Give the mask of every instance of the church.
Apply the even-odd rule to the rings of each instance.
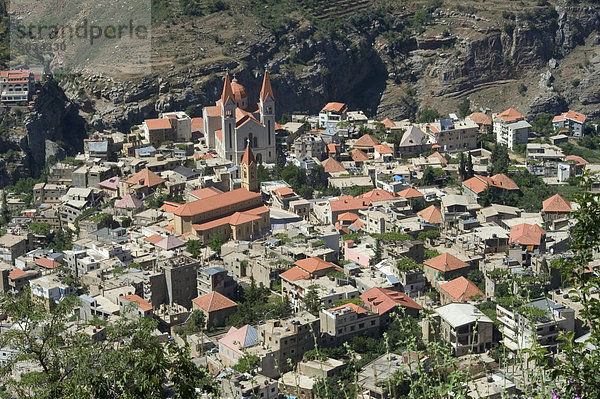
[[[208,146],[215,149],[220,157],[232,161],[235,165],[239,165],[247,146],[251,148],[258,163],[274,163],[276,159],[275,120],[275,100],[268,72],[265,73],[260,94],[259,101],[255,106],[249,102],[246,90],[236,79],[230,80],[229,74],[226,74],[221,98],[217,101],[215,106],[204,107],[203,112],[204,130]]]

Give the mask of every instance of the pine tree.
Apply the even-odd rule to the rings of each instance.
[[[464,156],[463,152],[460,152],[459,157],[459,174],[462,180],[466,180],[466,169]]]
[[[470,152],[469,152],[466,165],[466,179],[472,178],[474,175],[473,164],[472,160],[472,156]]]

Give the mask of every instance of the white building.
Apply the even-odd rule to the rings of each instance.
[[[29,281],[32,294],[42,299],[48,308],[51,308],[64,298],[74,293],[75,288],[61,282],[57,276],[53,275],[46,275]]]
[[[190,141],[192,137],[191,126],[191,118],[184,112],[179,111],[175,112],[162,113],[159,118],[167,118],[174,126],[176,134],[176,141],[186,142]]]
[[[1,100],[3,102],[15,102],[28,101],[34,89],[34,74],[29,70],[19,69],[21,70],[16,70],[0,71]]]
[[[571,132],[573,137],[581,137],[584,135],[585,125],[587,119],[586,115],[569,110],[569,111],[561,114],[554,117],[552,123],[555,134],[563,129],[567,129]]]
[[[319,114],[319,126],[324,127],[330,122],[336,123],[347,119],[347,110],[348,108],[346,104],[337,102],[330,102],[325,105]]]
[[[493,124],[493,129],[497,143],[505,145],[510,149],[513,150],[516,145],[527,143],[529,133],[531,126],[525,119],[525,117],[513,108],[510,108],[494,117]]]

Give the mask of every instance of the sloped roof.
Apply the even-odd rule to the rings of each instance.
[[[394,194],[388,191],[381,189],[374,189],[370,191],[358,196],[357,198],[368,199],[375,202],[378,201],[383,201],[392,200],[396,198]]]
[[[310,279],[310,274],[303,270],[299,267],[295,266],[279,274],[280,278],[290,281],[305,280]]]
[[[432,159],[433,158],[437,159],[443,164],[447,164],[448,162],[448,160],[442,155],[437,151],[427,157],[428,159]]]
[[[441,271],[446,272],[461,269],[469,266],[469,264],[463,261],[448,253],[445,253],[438,256],[428,260],[424,262],[424,265],[428,266]]]
[[[328,158],[321,163],[326,173],[338,173],[346,171],[346,170],[342,164],[338,161],[333,158]]]
[[[139,199],[129,194],[118,200],[115,200],[114,204],[115,208],[127,209],[132,208],[140,208],[143,206],[143,202]]]
[[[486,190],[488,186],[487,182],[481,179],[476,176],[473,177],[468,179],[464,181],[463,180],[463,185],[466,186],[476,193],[481,193]]]
[[[49,269],[53,269],[61,266],[61,264],[53,260],[43,257],[43,258],[36,259],[34,263],[39,266]]]
[[[357,139],[353,145],[355,147],[374,147],[374,146],[379,144],[379,140],[372,136],[368,134],[365,134],[358,139]]]
[[[337,153],[337,148],[339,145],[340,144],[330,143],[328,144],[327,145],[328,151],[330,154],[334,154]]]
[[[393,154],[393,152],[391,148],[388,145],[384,144],[379,144],[374,146],[374,150],[380,154]]]
[[[367,209],[371,203],[371,199],[355,198],[348,196],[340,196],[337,200],[333,199],[329,201],[331,212],[344,211],[349,211],[363,209]]]
[[[354,162],[363,162],[369,159],[368,155],[366,153],[359,149],[354,149],[350,151],[350,153]]]
[[[501,119],[505,122],[511,122],[516,121],[522,119],[524,119],[524,116],[513,108],[510,108],[498,114],[497,117]]]
[[[390,289],[374,287],[360,295],[360,297],[367,308],[368,308],[372,311],[382,314],[386,313],[393,309],[398,305],[405,307],[421,310],[423,306],[421,306],[404,293]]]
[[[436,206],[432,205],[418,212],[417,215],[421,216],[423,219],[429,223],[433,224],[437,224],[441,223],[442,219],[441,211]]]
[[[348,309],[357,314],[363,314],[368,312],[366,309],[360,306],[353,303],[348,303],[336,307],[330,308],[329,311],[334,311],[344,309]]]
[[[222,194],[222,191],[219,190],[213,187],[206,187],[208,188],[203,188],[192,191],[189,194],[194,197],[198,199],[206,199],[212,197],[216,195]]]
[[[357,220],[359,219],[359,215],[356,214],[351,212],[346,212],[344,213],[339,215],[338,217],[338,221],[348,221],[352,222]]]
[[[123,296],[122,298],[135,303],[139,306],[142,311],[145,312],[153,309],[152,305],[139,296],[137,295],[126,295],[128,296]]]
[[[149,130],[160,130],[171,129],[172,127],[170,122],[168,118],[161,118],[157,119],[148,119],[144,121],[146,125]]]
[[[243,349],[249,347],[259,344],[258,333],[257,329],[249,325],[246,325],[240,328],[231,327],[225,336],[221,338],[218,342],[226,346],[239,352]]]
[[[119,182],[119,178],[118,176],[114,176],[99,183],[99,187],[106,188],[112,190],[117,190],[118,188]]]
[[[480,297],[484,297],[483,292],[471,281],[462,276],[443,284],[439,288],[449,294],[452,298],[458,302],[468,302],[473,298],[478,296]]]
[[[338,113],[342,113],[346,112],[347,108],[347,105],[343,103],[337,102],[329,102],[322,108],[321,112],[328,111]]]
[[[584,123],[587,119],[586,115],[570,110],[567,112],[561,114],[561,115],[553,117],[553,122],[555,121],[559,121],[567,119],[575,121],[579,123]]]
[[[295,265],[296,265],[305,271],[309,273],[313,273],[317,271],[329,269],[334,269],[338,267],[332,263],[324,260],[318,257],[311,257],[303,259],[295,261]]]
[[[543,201],[543,212],[560,213],[567,213],[571,212],[571,203],[558,194],[556,194]]]
[[[410,187],[397,193],[400,196],[407,199],[414,198],[424,197],[424,195],[413,187]]]
[[[269,96],[274,100],[275,98],[271,84],[269,72],[265,70],[261,91],[261,97],[262,101],[266,100],[267,96]]]
[[[190,202],[176,209],[173,213],[178,216],[191,216],[211,211],[253,199],[257,198],[261,198],[261,194],[257,193],[251,192],[244,188],[240,188],[199,200]]]
[[[389,128],[395,127],[395,122],[393,121],[389,118],[386,118],[380,122],[385,126],[386,129],[391,129]]]
[[[546,235],[546,231],[542,228],[535,224],[531,224],[524,223],[513,226],[510,231],[509,244],[530,245],[541,245],[542,237]]]
[[[183,205],[178,203],[167,201],[165,201],[161,207],[159,208],[165,212],[171,213],[176,209]]]
[[[164,238],[164,237],[158,234],[153,234],[153,235],[146,237],[145,240],[151,243],[155,244],[163,240]]]
[[[235,226],[236,226],[253,221],[258,220],[262,219],[261,218],[260,216],[254,215],[244,212],[236,212],[230,216],[229,224]]]
[[[183,241],[178,238],[174,236],[167,236],[155,244],[156,246],[161,248],[165,250],[169,250],[181,247],[185,245]]]
[[[409,127],[403,135],[400,142],[400,147],[406,147],[418,145],[421,145],[425,137],[425,133],[417,127],[413,125]]]
[[[567,155],[565,158],[565,160],[570,161],[575,161],[576,163],[576,165],[586,165],[588,162],[584,159],[581,157],[574,155]]]
[[[226,104],[228,100],[234,101],[234,96],[233,91],[231,86],[231,82],[228,73],[226,73],[224,83],[221,99],[222,104]]]
[[[247,145],[243,156],[241,160],[241,164],[249,165],[256,162],[254,155],[249,145]]]
[[[486,114],[479,112],[475,112],[471,114],[466,117],[470,119],[474,122],[479,125],[483,125],[488,126],[492,124],[492,120],[490,116]]]
[[[201,309],[208,313],[225,309],[237,307],[237,303],[217,292],[212,292],[194,299],[191,301],[195,304]]]
[[[504,174],[497,174],[490,177],[486,176],[477,175],[463,182],[463,186],[464,185],[468,187],[476,193],[480,193],[484,191],[488,186],[492,186],[498,188],[509,190],[518,190],[519,188],[517,184],[514,181]]]
[[[128,179],[126,181],[127,184],[135,185],[137,184],[142,185],[146,187],[153,187],[165,182],[165,180],[153,172],[148,169],[143,169],[132,176]]]

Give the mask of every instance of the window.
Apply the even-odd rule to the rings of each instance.
[[[371,322],[371,326],[374,326],[375,324],[375,320],[372,320]]]

